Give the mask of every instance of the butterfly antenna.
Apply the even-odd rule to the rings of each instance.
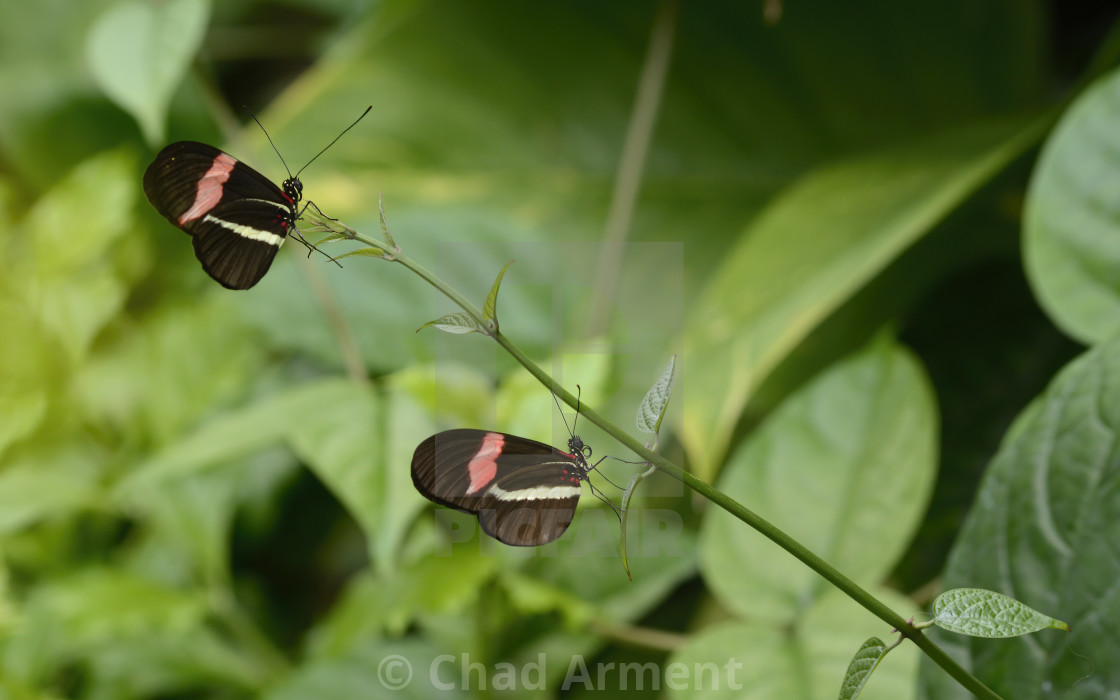
[[[305,169],[328,149],[336,143],[344,134],[355,126],[372,108],[371,104],[352,124],[345,129],[332,141],[296,173],[295,177],[298,178],[299,174]]]
[[[290,170],[279,151],[276,147],[267,131],[251,110],[245,105],[242,106],[259,126],[283,164],[290,178],[293,177]]]
[[[563,409],[555,393],[551,393],[554,399],[566,428],[571,436],[575,436],[571,428],[567,423],[565,415],[564,417]],[[578,412],[577,417],[578,419]],[[577,403],[578,406],[578,400]]]
[[[573,421],[573,431],[578,420],[580,408],[581,400],[581,386],[577,383],[577,398],[576,415]]]

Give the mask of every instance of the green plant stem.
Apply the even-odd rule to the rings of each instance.
[[[668,653],[674,652],[686,644],[688,639],[687,635],[648,628],[617,623],[605,620],[599,620],[591,619],[588,624],[589,629],[594,633],[621,645],[637,649],[658,651]]]
[[[799,560],[884,622],[912,641],[937,664],[977,697],[989,700],[1000,700],[1000,696],[961,666],[921,631],[813,552],[754,512],[662,456],[649,450],[645,446],[564,389],[496,328],[490,336],[547,388],[565,402],[637,455],[753,528]],[[477,307],[425,268],[398,251],[387,259],[400,263],[414,272],[470,315],[485,329],[485,319]],[[348,229],[347,237],[384,250],[391,250],[390,246]]]

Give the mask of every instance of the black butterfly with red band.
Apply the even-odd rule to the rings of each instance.
[[[456,429],[438,433],[424,440],[414,452],[411,470],[414,485],[420,493],[433,502],[476,515],[484,532],[508,545],[533,546],[549,543],[561,536],[572,521],[581,492],[581,482],[586,481],[590,470],[581,440],[574,436],[569,442],[569,453],[543,443],[509,434],[473,429]]]
[[[299,234],[296,222],[308,206],[315,206],[310,200],[300,209],[303,187],[298,175],[368,113],[372,107],[368,107],[363,114],[294,175],[290,175],[279,187],[260,173],[232,156],[212,146],[194,141],[181,141],[165,147],[148,167],[143,178],[144,191],[152,205],[175,226],[192,236],[195,254],[208,274],[228,289],[247,289],[256,285],[268,270],[279,248],[290,233],[312,248]]]

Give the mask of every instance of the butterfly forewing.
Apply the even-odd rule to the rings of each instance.
[[[580,496],[580,482],[586,479],[586,467],[582,459],[529,439],[488,431],[461,429],[436,434],[419,444],[412,462],[412,475],[415,486],[424,496],[438,503],[477,515],[483,530],[503,543],[520,546],[534,546],[549,542],[561,536],[572,520]]]
[[[218,149],[198,142],[183,141],[171,144],[162,150],[144,172],[143,183],[145,194],[156,209],[175,226],[180,226],[178,218],[188,210],[196,199],[200,177],[209,170],[216,158],[224,153]]]

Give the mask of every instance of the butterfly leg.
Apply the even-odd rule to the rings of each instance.
[[[321,254],[340,268],[343,266],[338,261],[338,260],[326,253],[310,242],[303,237],[298,228],[293,225],[290,235],[302,244],[308,249],[308,257],[309,259],[313,251]]]

